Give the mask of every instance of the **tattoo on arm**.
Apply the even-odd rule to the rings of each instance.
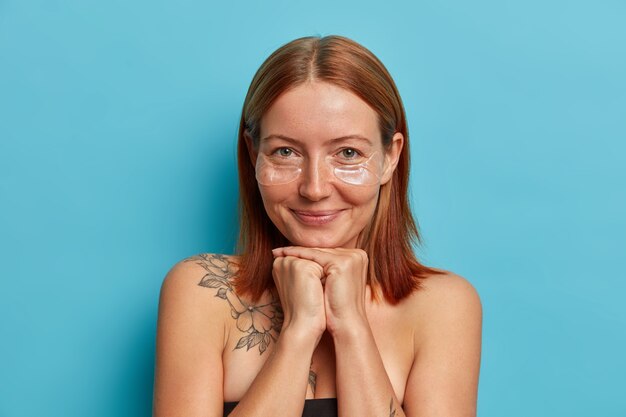
[[[395,410],[393,398],[392,396],[390,403],[390,406],[389,417],[395,417],[396,413],[396,408]]]
[[[315,372],[310,368],[309,373],[308,379],[308,383],[311,388],[312,393],[315,394],[316,386],[316,382],[317,376]]]
[[[236,294],[231,280],[236,271],[234,264],[226,257],[222,255],[214,255],[200,254],[183,260],[186,262],[193,262],[205,269],[206,273],[197,285],[217,290],[215,296],[225,300],[230,306],[232,319],[236,320],[236,326],[244,335],[239,340],[235,349],[240,349],[245,347],[247,351],[258,345],[259,354],[264,353],[272,341],[276,342],[282,326],[283,314],[279,301],[272,296],[271,302],[261,305],[253,305],[243,300]]]

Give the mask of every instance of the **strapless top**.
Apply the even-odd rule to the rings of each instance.
[[[302,417],[338,417],[337,402],[337,398],[321,398],[319,399],[307,399],[305,402]],[[224,409],[223,416],[225,417],[230,414],[238,403],[239,402],[224,402]]]

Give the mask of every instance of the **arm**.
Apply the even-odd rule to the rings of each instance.
[[[467,281],[455,275],[434,276],[424,290],[428,292],[427,301],[422,297],[415,313],[424,320],[415,321],[421,327],[416,329],[416,356],[406,385],[403,408],[399,406],[367,323],[353,324],[354,329],[335,336],[336,343],[338,396],[341,400],[340,413],[345,416],[355,415],[368,416],[472,417],[476,415],[477,391],[480,355],[482,310],[477,293]]]
[[[154,417],[181,416],[221,416],[223,411],[223,380],[222,353],[226,343],[226,320],[233,320],[225,297],[207,297],[206,288],[198,287],[198,281],[207,282],[223,296],[226,289],[217,287],[225,277],[213,277],[205,274],[212,268],[199,268],[193,264],[179,263],[166,277],[161,294],[157,343],[157,367],[155,379]],[[310,300],[315,300],[315,283],[319,286],[319,300],[323,299],[319,278],[311,275],[300,275],[287,280],[291,285],[277,285],[282,299],[286,300],[285,322],[277,343],[252,384],[231,414],[232,417],[278,415],[299,417],[302,411],[307,385],[310,360],[319,338],[312,326],[313,322],[300,307],[309,305],[300,298],[304,294],[308,294]],[[207,257],[202,259],[210,262],[216,258]],[[292,309],[294,305],[301,306],[296,310]],[[219,261],[224,262],[225,258],[220,257]],[[324,331],[321,326],[319,336]],[[323,327],[323,309],[321,323]],[[323,301],[318,302],[323,308]],[[294,311],[298,317],[294,319]]]
[[[314,261],[324,268],[325,284],[324,291],[327,328],[333,339],[336,359],[336,376],[338,407],[340,416],[383,417],[401,417],[403,413],[385,369],[365,312],[366,276],[368,265],[367,255],[363,250],[290,247],[275,249],[274,254],[296,256]]]
[[[340,416],[387,417],[400,417],[404,415],[385,369],[368,322],[362,318],[354,320],[344,329],[334,332],[333,336],[336,356],[336,373],[338,406]]]
[[[424,293],[412,300],[412,317],[416,317],[414,327],[414,359],[405,390],[403,408],[398,402],[378,351],[364,309],[366,254],[358,250],[289,247],[274,251],[284,255],[297,256],[315,261],[324,267],[327,328],[333,337],[337,364],[336,375],[339,411],[341,416],[411,416],[420,417],[475,416],[480,358],[482,310],[479,298],[473,287],[464,279],[452,274],[431,277],[424,282]]]
[[[300,417],[303,410],[308,381],[311,358],[325,328],[325,322],[322,285],[320,281],[322,274],[322,268],[313,262],[291,257],[279,257],[274,260],[273,276],[284,314],[283,326],[275,349],[257,376],[244,397],[230,415],[232,417],[255,416],[277,416]]]
[[[157,332],[153,416],[158,417],[167,417],[182,416],[190,417],[211,416],[221,416],[223,411],[222,378],[222,352],[225,342],[225,314],[229,314],[225,307],[214,301],[214,297],[207,297],[207,290],[197,285],[205,271],[193,263],[180,262],[169,271],[163,283],[160,296]]]
[[[481,350],[482,308],[478,294],[469,282],[459,276],[449,274],[433,277],[425,281],[425,298],[417,313],[425,319],[420,321],[420,328],[416,330],[415,359],[408,378],[404,402],[404,410],[408,416],[446,416],[472,417],[476,416],[477,397]]]
[[[255,416],[277,416],[300,417],[304,406],[307,386],[310,361],[317,342],[311,339],[310,335],[294,329],[283,329],[274,350],[248,390],[243,398],[228,417]]]

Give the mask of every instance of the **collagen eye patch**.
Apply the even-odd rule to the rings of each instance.
[[[329,156],[315,166],[316,173],[322,180],[329,181],[336,179],[351,185],[376,185],[380,182],[384,169],[384,157],[378,152],[374,152],[368,159],[352,162],[346,160],[340,161],[337,157]],[[306,164],[312,163],[301,157],[283,157],[264,154],[260,153],[257,158],[256,169],[256,178],[259,184],[267,186],[288,184],[304,175]]]

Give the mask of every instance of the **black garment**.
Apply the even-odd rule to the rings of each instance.
[[[337,402],[337,398],[323,398],[321,399],[306,399],[304,407],[302,417],[338,417]],[[229,415],[238,403],[239,402],[224,402],[224,411],[223,416],[225,417]]]

